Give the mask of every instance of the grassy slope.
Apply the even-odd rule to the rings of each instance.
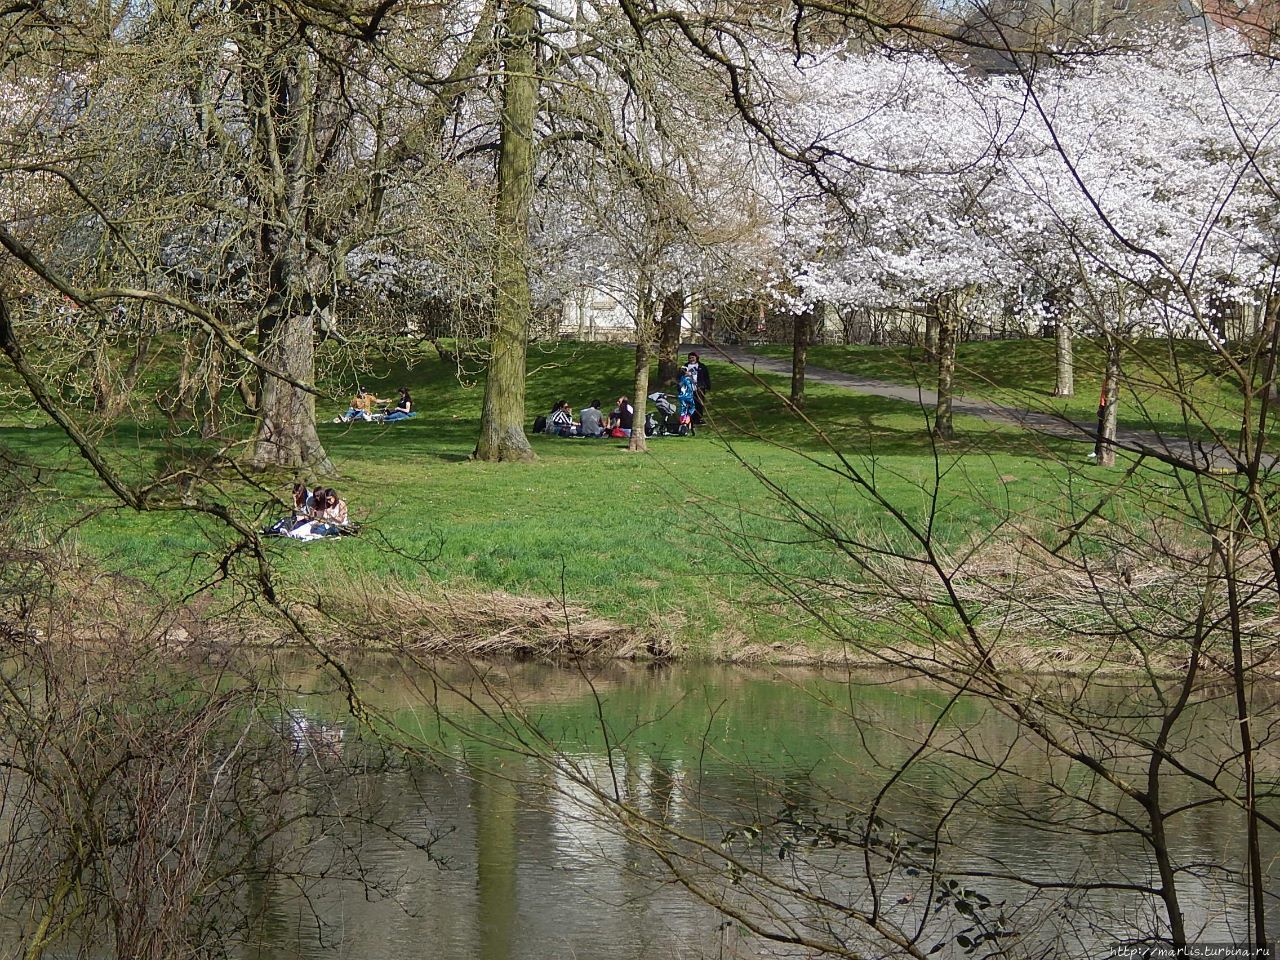
[[[745,465],[755,465],[796,495],[859,530],[880,526],[885,513],[829,469],[838,459],[776,398],[724,364],[717,365],[713,408],[720,430],[693,437],[655,439],[649,456],[630,455],[619,442],[533,438],[540,460],[531,466],[470,463],[483,384],[459,381],[456,369],[425,353],[365,375],[365,383],[385,396],[400,382],[411,386],[422,416],[394,426],[322,423],[321,434],[342,475],[332,481],[368,529],[363,537],[304,546],[282,542],[275,549],[285,577],[323,592],[325,583],[349,577],[375,582],[430,580],[444,584],[552,598],[562,596],[611,618],[664,631],[697,650],[711,640],[813,638],[721,542],[735,530],[755,535],[756,560],[770,570],[847,574],[845,567],[777,521],[782,510]],[[948,470],[933,529],[945,543],[967,543],[1011,515],[1029,512],[1052,523],[1066,508],[1056,499],[1067,472],[1056,457],[1079,458],[1071,444],[1046,450],[1041,439],[971,421],[958,422],[963,439],[934,457],[923,412],[908,405],[816,386],[810,390],[808,411],[840,452],[875,475],[876,488],[921,521],[932,507],[928,489],[937,464]],[[186,515],[138,515],[112,507],[58,432],[49,427],[0,427],[0,445],[29,461],[66,470],[47,475],[61,497],[51,511],[92,513],[73,531],[76,544],[109,567],[178,594],[209,576],[227,535],[212,524]],[[537,412],[563,396],[577,408],[597,396],[607,404],[628,386],[632,355],[622,348],[566,345],[536,355],[529,383],[529,408]],[[158,425],[145,423],[118,430],[108,441],[114,457],[130,471],[145,469],[166,453]],[[282,510],[264,492],[240,489],[226,491],[264,523]],[[329,414],[344,408],[352,384],[332,381]],[[6,422],[34,421],[29,409],[9,409]],[[272,481],[269,493],[287,497],[287,478]]]
[[[1163,432],[1176,436],[1202,436],[1207,432],[1198,418],[1228,432],[1238,430],[1239,393],[1221,362],[1203,344],[1187,341],[1149,341],[1136,343],[1123,361],[1124,379],[1118,414],[1122,426]],[[1053,398],[1056,370],[1054,341],[1046,339],[964,342],[957,351],[956,390],[963,395],[993,400],[1010,406],[1059,412],[1078,421],[1093,422],[1096,412],[1104,362],[1102,346],[1093,340],[1075,341],[1075,397]],[[809,362],[816,366],[896,383],[932,385],[937,373],[917,347],[817,346],[810,350]],[[1198,413],[1188,423],[1171,383],[1187,383],[1186,395],[1196,404]],[[790,359],[790,347],[766,346],[755,349],[762,355]]]

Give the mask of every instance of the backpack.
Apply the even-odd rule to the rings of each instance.
[[[533,422],[533,433],[543,433],[546,431],[547,421],[547,417],[544,415],[538,415]]]

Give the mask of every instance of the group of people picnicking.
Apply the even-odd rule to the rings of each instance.
[[[341,499],[333,488],[316,487],[312,489],[302,482],[298,482],[292,487],[293,509],[291,516],[282,519],[263,532],[270,535],[285,536],[300,540],[312,540],[355,532],[349,521],[347,502]]]
[[[263,533],[301,540],[312,540],[355,532],[349,521],[347,504],[333,488],[309,487],[302,481],[294,484],[292,514],[267,528]],[[558,400],[545,419],[545,431],[551,435],[585,437],[629,437],[634,427],[634,406],[624,394],[607,416],[602,412],[600,400],[594,400],[576,419],[568,401]],[[409,389],[401,387],[394,407],[387,408],[394,401],[381,398],[358,386],[347,413],[335,418],[335,422],[395,422],[416,415]],[[679,378],[679,415],[681,427],[705,422],[706,397],[710,389],[710,376],[698,353],[691,352]]]
[[[400,386],[398,400],[376,398],[374,394],[359,385],[346,413],[334,418],[334,422],[382,422],[386,423],[400,421],[416,415],[409,389]]]
[[[535,424],[535,433],[541,429],[552,436],[597,438],[606,437],[629,437],[634,427],[634,408],[627,396],[619,396],[614,408],[607,416],[601,411],[601,400],[595,400],[575,419],[573,409],[567,400],[557,400],[545,417],[539,417]],[[692,428],[705,422],[706,399],[710,389],[710,376],[698,353],[691,352],[679,375],[678,413],[680,432],[692,433]]]
[[[574,411],[567,400],[557,400],[545,417],[538,419],[543,420],[543,432],[557,436],[592,437],[599,438],[608,436],[629,437],[634,424],[634,408],[626,395],[618,397],[616,406],[606,417],[601,408],[601,401],[597,399],[581,411],[579,419],[574,419]],[[535,433],[539,426],[535,421]]]

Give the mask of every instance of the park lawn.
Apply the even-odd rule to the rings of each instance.
[[[1238,382],[1205,344],[1194,341],[1145,340],[1135,343],[1124,357],[1118,415],[1121,427],[1162,432],[1170,436],[1208,437],[1210,427],[1224,432],[1227,439],[1233,439],[1239,431],[1241,400]],[[957,346],[956,393],[1012,407],[1057,413],[1079,422],[1092,423],[1096,415],[1105,359],[1101,342],[1085,339],[1075,340],[1075,396],[1068,398],[1053,398],[1056,374],[1055,344],[1050,338],[967,342]],[[936,381],[936,369],[920,347],[819,345],[811,348],[807,359],[814,366],[899,384],[920,384],[930,389]],[[789,360],[790,347],[766,346],[752,348],[762,355]],[[1185,384],[1184,395],[1195,406],[1190,418],[1185,415],[1174,384]]]
[[[364,527],[361,537],[304,545],[277,540],[271,548],[282,579],[304,594],[321,595],[332,584],[435,584],[469,595],[496,590],[583,606],[598,615],[672,637],[685,654],[721,653],[736,643],[823,643],[815,627],[766,583],[771,574],[848,579],[854,568],[805,531],[784,522],[789,512],[754,474],[758,470],[800,502],[863,534],[881,530],[886,543],[909,548],[909,540],[843,471],[842,458],[873,479],[875,489],[921,526],[931,521],[936,541],[960,548],[1008,522],[1060,523],[1115,475],[1102,471],[1076,478],[1077,503],[1062,500],[1078,446],[958,417],[959,441],[936,448],[928,439],[926,416],[909,405],[816,385],[809,391],[808,413],[826,432],[824,442],[777,397],[726,365],[717,365],[712,411],[721,430],[702,430],[696,438],[653,438],[649,456],[628,454],[622,442],[533,437],[537,463],[499,465],[470,462],[484,385],[425,351],[361,375],[382,396],[401,383],[411,388],[422,414],[395,425],[321,423],[319,430],[340,475],[331,479]],[[24,461],[40,464],[48,530],[80,517],[69,535],[76,548],[112,572],[132,577],[168,598],[186,596],[216,576],[218,562],[235,538],[210,519],[187,513],[136,513],[113,505],[57,430],[43,426],[0,428],[0,446]],[[564,344],[536,351],[529,381],[529,410],[542,410],[563,396],[577,409],[592,398],[610,402],[627,389],[632,353],[619,347]],[[199,450],[198,440],[179,451],[155,421],[118,425],[103,443],[126,476],[141,477],[159,461]],[[282,512],[291,478],[280,476],[255,485],[228,477],[200,494],[227,503],[261,526]],[[336,401],[351,387],[336,380],[325,385]],[[931,485],[941,470],[943,492],[935,501]],[[765,383],[782,390],[786,378],[766,376]],[[11,409],[10,423],[29,414]]]

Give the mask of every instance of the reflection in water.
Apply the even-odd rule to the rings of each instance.
[[[1087,792],[1103,808],[1114,800],[1021,736],[1018,726],[977,700],[950,707],[937,744],[886,790],[889,774],[938,720],[947,699],[925,683],[720,668],[647,671],[612,665],[591,676],[539,666],[487,667],[483,673],[452,672],[455,693],[438,697],[423,676],[382,659],[350,664],[372,713],[381,718],[378,736],[349,718],[342,692],[327,693],[323,674],[284,664],[295,699],[273,730],[304,769],[342,770],[341,777],[311,778],[292,801],[323,816],[289,838],[304,867],[293,878],[273,875],[268,850],[251,849],[242,859],[240,889],[249,935],[240,955],[247,960],[354,958],[468,960],[617,960],[805,956],[804,948],[766,944],[669,880],[672,856],[706,897],[750,913],[765,908],[800,934],[831,937],[842,912],[876,909],[900,929],[930,928],[920,952],[959,934],[938,956],[956,956],[984,930],[1016,930],[1002,946],[1010,957],[1099,955],[1100,945],[1158,922],[1149,898],[1115,886],[1085,895],[1057,885],[1106,877],[1144,886],[1159,880],[1145,844],[1136,835],[1107,833],[1110,821],[1079,819],[1078,799]],[[1189,805],[1178,819],[1175,846],[1189,922],[1201,940],[1228,940],[1243,930],[1244,902],[1223,876],[1240,862],[1242,823],[1218,806],[1196,807],[1193,786],[1171,780],[1166,803]],[[518,736],[530,751],[554,747],[556,762],[550,765],[494,745]],[[779,877],[828,899],[821,905],[767,884]],[[1229,715],[1197,717],[1201,729],[1228,729]],[[669,848],[657,843],[666,827],[683,837]],[[1027,878],[1052,885],[1028,900]],[[726,854],[735,856],[740,875],[721,872]],[[998,759],[1006,772],[987,776]]]
[[[476,814],[475,843],[477,904],[480,937],[480,955],[488,960],[509,960],[512,956],[512,942],[518,914],[517,890],[518,854],[516,813],[518,801],[513,785],[498,778],[494,772],[482,769],[476,775],[472,785],[472,805]]]
[[[1114,888],[1083,895],[1054,885],[1109,876],[1145,886],[1158,879],[1146,846],[1134,835],[1113,835],[1065,820],[1076,785],[1009,721],[977,701],[952,707],[949,731],[879,803],[879,827],[859,819],[892,770],[937,716],[946,698],[923,683],[886,683],[882,676],[851,686],[844,678],[713,668],[650,672],[610,666],[593,678],[532,665],[487,670],[482,684],[462,671],[453,680],[467,692],[445,709],[489,740],[514,732],[502,722],[519,712],[559,751],[554,767],[508,755],[436,722],[413,678],[368,664],[369,697],[403,735],[423,738],[458,763],[415,773],[436,824],[454,828],[440,846],[452,868],[403,885],[395,898],[378,903],[333,893],[346,924],[345,950],[371,949],[397,960],[430,943],[432,956],[470,960],[538,960],[570,956],[623,958],[803,956],[753,937],[674,884],[646,842],[658,825],[668,824],[689,839],[683,866],[694,874],[727,852],[763,875],[784,875],[840,903],[863,907],[873,896],[854,845],[864,829],[897,860],[898,872],[875,892],[898,928],[929,924],[939,943],[956,934],[975,938],[974,911],[957,895],[941,901],[930,879],[959,878],[986,929],[1017,930],[1017,939],[1002,942],[1008,956],[1086,956],[1120,936],[1159,924],[1149,898]],[[1237,864],[1241,825],[1214,806],[1182,815],[1175,851],[1183,864],[1203,864],[1181,878],[1188,918],[1199,939],[1229,940],[1243,928],[1243,902],[1215,865]],[[799,932],[830,926],[830,914],[786,893],[703,874],[703,893],[732,907],[759,909],[761,896]],[[512,710],[498,721],[480,716],[467,701],[484,698],[486,688],[498,688]],[[1006,759],[1011,775],[986,782],[962,756]],[[366,846],[366,865],[403,869],[402,853]],[[396,910],[414,913],[413,933],[388,939]],[[932,838],[942,824],[940,874],[934,874]],[[1024,882],[1026,878],[1052,885],[1028,901]],[[599,812],[622,805],[632,813],[626,822]],[[310,943],[305,957],[343,955]],[[900,868],[910,861],[922,865],[912,879]],[[962,955],[954,941],[939,956]]]

